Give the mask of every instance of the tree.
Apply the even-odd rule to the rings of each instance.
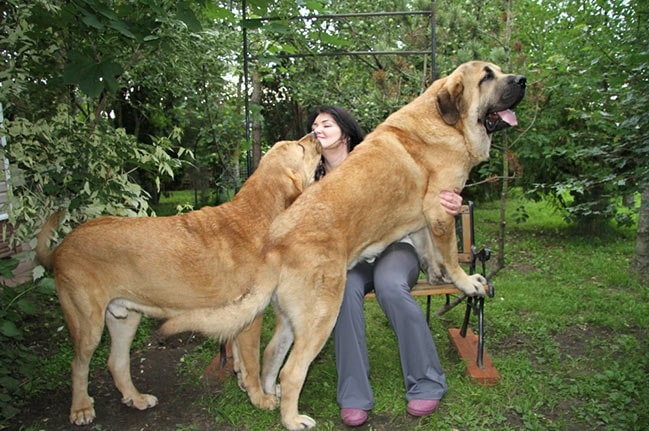
[[[390,113],[410,101],[431,82],[431,57],[426,54],[333,56],[336,51],[428,50],[431,44],[429,15],[293,19],[304,16],[377,11],[430,10],[431,1],[314,0],[305,2],[247,0],[247,21],[241,23],[241,3],[206,2],[105,3],[99,0],[68,3],[40,0],[29,5],[12,0],[3,5],[3,83],[0,93],[9,122],[59,118],[63,104],[68,114],[104,131],[121,128],[136,139],[120,143],[154,150],[156,140],[180,136],[178,147],[191,148],[197,157],[192,168],[176,168],[176,178],[202,180],[206,188],[218,190],[219,201],[230,197],[242,180],[240,172],[248,146],[243,107],[250,94],[242,94],[242,25],[249,37],[251,74],[260,78],[259,104],[253,103],[249,112],[260,127],[259,146],[304,134],[306,111],[323,102],[347,106],[369,132]],[[434,1],[436,16],[436,75],[445,75],[462,62],[474,59],[489,60],[528,76],[528,96],[517,109],[521,126],[494,137],[491,161],[473,171],[467,197],[475,199],[498,192],[497,183],[485,183],[485,179],[499,179],[523,188],[530,197],[551,199],[564,213],[567,220],[592,230],[612,217],[623,223],[631,220],[631,211],[619,213],[619,198],[642,190],[645,167],[636,162],[646,155],[642,112],[646,112],[646,80],[643,76],[647,50],[641,35],[646,33],[646,5],[638,1],[617,0],[609,2],[502,0]],[[148,174],[135,160],[126,161],[131,177],[143,185]]]
[[[243,136],[241,132],[242,116],[236,117],[236,85],[223,78],[231,75],[237,57],[232,52],[241,45],[226,34],[236,16],[228,9],[214,4],[202,6],[199,2],[118,3],[108,5],[98,0],[60,4],[55,1],[24,2],[11,0],[1,10],[4,19],[0,34],[3,48],[0,95],[7,120],[8,147],[4,150],[13,167],[19,169],[22,182],[14,184],[13,222],[21,227],[18,233],[29,234],[54,207],[67,206],[76,221],[96,215],[97,207],[108,213],[147,213],[150,197],[160,186],[162,177],[182,173],[180,160],[187,146],[201,152],[200,163],[211,167],[213,179],[224,172],[234,172],[237,178],[226,184],[238,184],[238,167]],[[138,195],[122,201],[119,188]],[[218,27],[222,34],[212,30],[204,30],[200,21]],[[101,191],[114,182],[117,186],[108,194]],[[41,158],[40,154],[51,154],[50,159]],[[92,143],[105,147],[100,151]]]
[[[631,77],[634,66],[629,64],[628,42],[634,38],[639,16],[636,10],[626,2],[566,2],[519,3],[519,14],[525,14],[524,43],[529,46],[530,66],[535,69],[538,79],[534,84],[539,91],[539,108],[542,113],[537,120],[534,134],[529,136],[518,153],[526,173],[521,183],[532,197],[550,197],[564,213],[567,220],[577,222],[585,231],[595,232],[617,215],[620,196],[633,191],[627,179],[631,154],[622,144],[626,132],[620,127],[625,110],[621,100],[635,80]],[[541,35],[540,28],[547,29]]]

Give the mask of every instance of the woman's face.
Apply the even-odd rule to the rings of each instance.
[[[341,145],[346,145],[341,129],[334,119],[332,115],[327,113],[320,113],[314,120],[312,126],[312,131],[315,132],[317,137],[321,144],[323,149],[329,149]]]

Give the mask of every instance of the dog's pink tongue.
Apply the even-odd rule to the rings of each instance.
[[[517,123],[517,119],[515,114],[512,110],[508,109],[503,111],[498,112],[498,114],[501,118],[501,119],[507,123],[511,126],[515,126],[519,123]]]

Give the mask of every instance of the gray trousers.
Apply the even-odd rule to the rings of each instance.
[[[417,280],[419,272],[418,258],[413,246],[406,243],[393,243],[372,263],[363,261],[348,271],[343,301],[334,331],[335,356],[338,376],[337,391],[337,401],[341,408],[373,409],[374,399],[369,377],[370,371],[366,340],[364,309],[364,295],[374,289],[378,301],[397,337],[403,376],[406,392],[406,400],[417,399],[440,400],[448,389],[444,373],[441,366],[433,339],[422,309],[410,294],[410,290]]]

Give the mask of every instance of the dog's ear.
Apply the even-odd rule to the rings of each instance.
[[[461,79],[448,78],[443,88],[438,92],[437,99],[438,109],[444,121],[450,125],[454,125],[460,120],[460,109],[461,97],[463,90],[463,85]]]

